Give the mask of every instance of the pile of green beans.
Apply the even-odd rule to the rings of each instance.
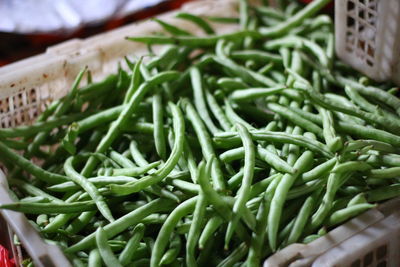
[[[127,57],[117,72],[98,82],[93,82],[88,69],[81,70],[68,94],[48,107],[32,125],[0,130],[0,159],[8,171],[9,184],[16,202],[0,207],[25,213],[44,239],[61,247],[75,266],[253,266],[258,266],[271,254],[293,243],[307,243],[321,236],[334,227],[386,200],[400,195],[400,100],[391,84],[376,83],[356,72],[335,58],[332,20],[329,16],[317,14],[330,0],[317,0],[304,7],[293,1],[280,1],[277,10],[269,6],[250,6],[246,0],[239,0],[237,18],[207,18],[179,12],[177,18],[195,24],[205,32],[202,38],[161,20],[155,20],[168,34],[128,37],[131,41],[147,43],[151,53],[145,58]],[[238,24],[238,31],[217,35],[209,21]],[[166,44],[161,53],[153,54],[150,49],[156,44]]]

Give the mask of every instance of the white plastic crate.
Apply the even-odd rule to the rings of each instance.
[[[144,35],[161,30],[155,22],[146,21],[130,25],[84,40],[75,39],[50,48],[43,54],[0,68],[0,127],[12,127],[23,124],[30,124],[44,109],[48,103],[65,95],[75,76],[83,66],[88,66],[95,81],[100,80],[110,73],[115,73],[118,62],[123,62],[123,56],[137,56],[145,54],[147,50],[144,45],[127,41],[123,38],[130,35]],[[382,205],[379,210],[373,209],[335,229],[325,236],[316,240],[308,245],[294,244],[280,251],[267,259],[264,266],[368,266],[366,265],[350,265],[360,259],[360,264],[370,251],[378,251],[375,255],[381,255],[380,249],[384,244],[387,249],[384,258],[388,266],[400,266],[400,259],[398,254],[400,235],[399,231],[400,223],[400,215],[394,211],[400,206],[400,200]],[[57,247],[47,244],[42,240],[23,214],[10,211],[0,210],[0,215],[8,222],[10,230],[19,236],[23,245],[35,262],[36,266],[69,266],[65,258]],[[232,16],[237,15],[237,5],[236,0],[205,0],[187,4],[182,8],[186,11],[200,15],[219,16]],[[173,18],[174,11],[160,16],[170,23],[179,23],[180,27],[195,33],[201,32],[197,27]],[[11,199],[8,194],[8,187],[5,176],[0,171],[0,203],[9,203]],[[219,33],[232,31],[235,27],[226,24],[213,24]],[[383,267],[380,262],[374,261],[372,267]],[[14,248],[13,253],[18,256],[18,251]]]
[[[372,209],[342,225],[334,229],[324,236],[308,244],[293,244],[274,254],[265,261],[264,267],[330,267],[400,267],[400,197],[387,202],[381,205],[377,209]]]
[[[400,0],[335,0],[335,23],[336,51],[338,56],[345,62],[370,77],[378,81],[392,80],[400,85]]]

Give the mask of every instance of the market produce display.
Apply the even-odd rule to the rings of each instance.
[[[178,13],[175,17],[195,24],[204,31],[204,35],[197,36],[159,19],[155,19],[168,34],[127,37],[131,41],[147,43],[150,55],[139,59],[130,54],[123,63],[126,67],[98,82],[92,82],[90,70],[82,69],[67,95],[51,104],[32,125],[0,130],[0,159],[8,171],[8,180],[16,202],[0,207],[25,213],[44,239],[61,247],[74,266],[260,266],[269,255],[293,243],[308,243],[323,235],[332,228],[375,206],[380,202],[400,195],[400,100],[393,85],[373,82],[335,59],[333,26],[331,17],[318,13],[330,0],[318,0],[302,7],[293,0],[287,5],[274,8],[267,5],[251,6],[244,0],[239,0],[239,18],[201,17],[186,13]],[[238,31],[226,34],[216,34],[209,21],[238,24]],[[154,44],[166,45],[158,55],[151,53]]]

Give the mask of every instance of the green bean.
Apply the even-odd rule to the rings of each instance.
[[[374,189],[366,192],[366,197],[368,202],[377,202],[389,199],[396,197],[400,195],[400,184],[392,184],[392,185],[380,187],[381,188]]]
[[[137,166],[130,160],[125,156],[124,155],[117,152],[113,150],[114,151],[111,151],[109,155],[111,160],[112,160],[124,168],[132,168]]]
[[[172,35],[181,36],[188,36],[192,35],[190,33],[171,24],[165,22],[159,19],[155,18],[151,19],[153,20],[159,24],[164,30],[172,34]]]
[[[196,202],[198,201],[198,197],[194,197],[185,201],[176,207],[168,217],[166,221],[161,228],[159,232],[152,251],[151,260],[150,266],[159,266],[161,259],[167,244],[170,236],[174,228],[180,219],[188,213],[192,212],[195,207]]]
[[[347,96],[356,104],[365,110],[370,112],[374,112],[377,110],[377,106],[374,105],[370,103],[355,90],[349,86],[345,86],[345,91]]]
[[[382,130],[377,129],[370,127],[343,122],[338,122],[337,127],[339,131],[342,131],[353,136],[355,136],[368,139],[373,139],[379,141],[388,143],[394,146],[399,146],[400,144],[400,137],[398,136]]]
[[[74,182],[82,187],[90,196],[95,202],[99,210],[105,218],[111,222],[115,220],[114,219],[108,206],[105,202],[103,197],[98,191],[96,187],[91,183],[83,176],[76,171],[73,166],[76,162],[77,158],[75,157],[69,157],[65,162],[64,166],[64,170],[68,177]]]
[[[181,249],[182,244],[179,235],[175,235],[170,244],[170,247],[165,253],[162,257],[160,261],[160,265],[165,265],[172,264],[176,259]]]
[[[155,199],[150,202],[127,214],[110,223],[104,227],[105,232],[108,238],[110,238],[122,232],[129,227],[137,224],[144,218],[151,214],[160,212],[165,211],[169,211],[176,205],[171,200],[165,199]],[[81,240],[77,243],[73,245],[65,250],[66,253],[73,253],[77,251],[85,249],[93,246],[95,241],[95,235],[96,234],[92,233]]]
[[[272,62],[270,63],[269,63],[264,66],[257,71],[259,73],[263,75],[265,75],[273,69],[274,65]]]
[[[85,67],[79,72],[74,81],[71,87],[70,91],[60,102],[55,110],[53,114],[50,118],[52,119],[56,119],[59,117],[64,115],[71,107],[74,99],[78,93],[78,88],[82,78],[85,73],[87,69],[87,67]],[[34,138],[32,142],[29,146],[28,151],[31,154],[35,152],[39,149],[39,146],[45,142],[47,137],[49,136],[49,130],[38,133]]]
[[[97,176],[99,177],[88,178],[88,181],[92,183],[97,186],[104,186],[113,183],[117,184],[121,184],[128,183],[133,181],[137,181],[137,179],[136,178],[128,177],[120,176],[122,177],[114,176],[116,177],[101,176]],[[80,187],[73,182],[64,182],[66,183],[62,183],[48,187],[49,190],[57,192],[66,192],[71,191],[78,190]]]
[[[118,259],[120,263],[124,266],[131,262],[132,258],[134,255],[134,253],[137,249],[139,247],[140,241],[143,238],[145,227],[143,224],[137,224],[133,230],[132,235],[132,236],[123,250],[120,254]]]
[[[151,163],[146,166],[135,167],[127,168],[113,169],[112,174],[112,176],[138,176],[146,173],[150,170],[154,169],[155,168],[161,164],[161,161],[157,161],[152,163]]]
[[[203,191],[200,191],[196,204],[193,216],[192,224],[190,226],[189,232],[187,237],[186,248],[186,266],[197,266],[195,258],[195,249],[199,239],[201,227],[202,227],[202,223],[205,213],[206,209],[207,201],[206,197]]]
[[[282,39],[278,39],[272,40],[266,42],[264,47],[267,49],[275,49],[279,48],[283,46],[285,47],[296,48],[303,48],[303,47],[309,51],[309,52],[314,53],[314,55],[324,68],[329,66],[329,60],[324,50],[317,44],[316,43],[298,36],[289,36],[287,37],[283,37]]]
[[[390,167],[392,168],[376,169],[371,169],[368,175],[368,178],[374,178],[385,179],[396,178],[400,177],[400,167]]]
[[[52,202],[58,203],[62,203],[63,201],[58,198],[47,193],[35,186],[30,183],[24,181],[20,179],[16,179],[12,178],[12,175],[8,175],[11,176],[10,178],[7,178],[8,183],[11,185],[15,186],[20,190],[24,191],[26,194],[34,196],[39,196],[44,197],[51,201]]]
[[[247,244],[243,242],[237,248],[232,251],[232,253],[218,264],[217,267],[223,267],[232,266],[236,263],[240,261],[246,254],[249,248],[248,248]]]
[[[340,185],[344,182],[350,177],[351,173],[343,173],[331,173],[328,178],[327,187],[326,192],[322,200],[322,204],[319,206],[318,210],[314,213],[308,226],[309,229],[314,229],[320,226],[327,216],[329,212],[332,208],[333,200]],[[338,163],[335,165],[338,166]]]
[[[259,266],[261,259],[261,252],[263,244],[265,244],[265,237],[267,228],[268,220],[268,216],[270,209],[271,202],[275,193],[277,187],[281,181],[282,175],[275,179],[270,183],[263,196],[261,200],[261,203],[258,209],[256,219],[256,228],[255,232],[253,232],[249,251],[248,256],[246,261],[249,266]]]
[[[220,56],[216,57],[213,57],[213,61],[228,69],[230,71],[235,75],[241,78],[244,82],[248,83],[253,86],[264,86],[271,87],[276,86],[276,83],[272,80],[256,72],[250,70],[244,67],[237,64],[236,63],[225,56],[222,57]]]
[[[94,210],[96,211],[89,211],[81,213],[74,221],[72,221],[70,225],[66,228],[66,232],[71,234],[75,234],[79,232],[86,226],[96,213],[98,211]]]
[[[175,15],[177,16],[174,17],[186,20],[192,22],[201,28],[205,33],[209,34],[213,34],[215,33],[213,29],[205,20],[198,16],[188,13],[181,12]]]
[[[92,97],[97,97],[102,94],[110,90],[114,89],[117,82],[117,75],[113,74],[111,74],[102,80],[98,82],[89,84],[79,89],[79,95],[85,98],[86,99]]]
[[[250,194],[250,198],[253,198],[257,196],[266,190],[272,181],[276,180],[280,180],[283,175],[284,174],[278,173],[274,174],[252,185]]]
[[[271,95],[273,95],[280,92],[287,88],[284,86],[276,86],[278,87],[266,88],[248,88],[240,90],[236,90],[230,94],[230,98],[235,101],[248,101]]]
[[[153,134],[156,148],[156,150],[161,159],[166,159],[166,146],[165,139],[163,114],[162,101],[162,97],[160,93],[158,93],[153,96],[153,103],[152,101],[153,109],[153,116],[154,130]]]
[[[20,202],[27,202],[44,203],[49,203],[49,199],[46,198],[42,196],[37,196],[33,197],[27,197],[20,199]]]
[[[319,142],[303,136],[284,133],[282,132],[275,132],[263,130],[255,130],[250,132],[254,140],[267,141],[282,143],[286,143],[293,144],[303,147],[322,155],[328,158],[332,158],[333,154],[328,150],[326,146]],[[237,146],[240,139],[236,132],[225,132],[221,133],[217,133],[214,137],[214,141],[218,146],[223,147],[228,147]]]
[[[180,190],[196,195],[194,194],[198,194],[200,190],[200,187],[196,184],[195,184],[181,180],[175,179],[169,183],[175,187],[179,188]]]
[[[198,182],[210,202],[218,213],[224,220],[229,221],[232,216],[232,212],[229,206],[217,192],[213,188],[210,183],[208,179],[210,175],[211,169],[214,159],[214,157],[210,157],[212,158],[207,162],[207,166],[205,166],[204,162],[201,162],[199,166]],[[241,239],[246,239],[246,234],[244,231],[243,225],[239,222],[237,227],[236,232]],[[250,217],[244,217],[243,220],[251,227]]]
[[[0,137],[5,138],[24,137],[28,137],[44,131],[49,131],[53,129],[70,123],[83,118],[90,114],[88,111],[83,113],[66,115],[46,121],[41,122],[37,122],[31,125],[27,126],[20,126],[13,128],[0,128]]]
[[[194,102],[194,104],[199,115],[206,126],[211,133],[214,134],[219,131],[219,130],[212,121],[206,105],[203,85],[201,77],[201,74],[199,69],[195,67],[192,67],[190,71],[191,82],[193,90]]]
[[[382,162],[386,165],[397,167],[400,167],[400,157],[399,155],[391,154],[386,154],[388,155],[383,155],[381,156]]]
[[[304,182],[308,182],[317,179],[326,174],[335,166],[337,159],[335,158],[333,158],[325,162],[302,174],[299,179],[300,179]]]
[[[159,74],[153,77],[149,80],[143,83],[134,93],[128,103],[121,112],[118,118],[111,126],[108,130],[107,133],[100,142],[96,148],[96,152],[100,153],[104,153],[111,145],[118,136],[119,128],[124,125],[129,118],[138,107],[145,94],[153,87],[160,83],[169,81],[177,78],[179,74],[176,72],[168,71]],[[85,166],[81,174],[86,177],[90,175],[95,167],[97,162],[94,157],[90,157]]]
[[[230,240],[233,234],[239,219],[240,219],[243,208],[249,197],[252,182],[254,174],[255,160],[255,147],[251,138],[250,134],[247,129],[242,124],[237,124],[236,126],[244,147],[245,149],[245,153],[244,173],[241,186],[239,190],[237,195],[237,199],[233,207],[233,216],[232,220],[228,223],[228,227],[225,238],[225,246],[228,246]]]
[[[264,63],[267,62],[281,63],[282,61],[282,57],[276,54],[263,51],[259,50],[242,50],[240,51],[234,51],[230,56],[234,59],[243,60],[247,60],[252,59],[250,60],[260,61]]]
[[[306,86],[299,89],[305,89],[309,98],[316,103],[321,106],[328,109],[337,111],[360,118],[370,123],[376,123],[389,130],[390,131],[395,133],[400,131],[400,122],[394,121],[386,117],[366,112],[363,111],[358,108],[351,108],[337,102],[333,103],[330,99],[323,95],[318,93]],[[301,86],[297,81],[297,86],[303,87]]]
[[[43,232],[49,233],[54,232],[56,231],[67,223],[69,219],[70,219],[76,215],[77,214],[59,214],[48,224],[44,227]],[[71,203],[77,200],[81,192],[77,192],[68,198],[65,202],[66,203]]]
[[[222,16],[224,17],[214,16],[207,16],[206,18],[211,21],[219,23],[226,23],[228,24],[237,23],[239,22],[239,18],[235,17],[228,17]]]
[[[132,140],[129,147],[131,155],[133,159],[136,163],[139,166],[143,167],[148,165],[149,163],[144,157],[140,151],[139,151],[137,142],[134,140]]]
[[[299,51],[296,50],[292,52],[292,54],[290,68],[294,71],[300,74],[303,74],[304,67],[303,66],[303,61],[302,59]],[[286,85],[289,86],[291,86],[292,85],[294,81],[294,77],[290,75],[287,79],[286,81]]]
[[[33,163],[16,153],[11,150],[6,146],[0,142],[0,152],[4,158],[11,162],[22,169],[26,171],[34,176],[38,179],[50,184],[54,184],[66,181],[68,178],[62,175],[51,173],[37,166]]]
[[[255,11],[265,16],[272,17],[280,20],[284,20],[285,18],[285,16],[279,9],[275,8],[265,5],[260,5],[262,6],[258,6],[254,7]]]
[[[185,107],[186,113],[195,131],[201,145],[203,155],[206,160],[210,160],[211,157],[215,156],[215,152],[212,144],[211,139],[206,130],[203,123],[201,121],[200,117],[197,113],[194,108],[189,101],[182,101]],[[217,191],[221,191],[225,189],[225,184],[224,184],[222,172],[220,166],[219,161],[214,161],[213,176],[212,174],[214,186]]]
[[[118,260],[115,256],[107,242],[107,236],[105,232],[102,227],[99,227],[96,232],[96,243],[101,257],[103,261],[107,267],[114,267],[112,266],[118,267],[122,267],[121,263]]]
[[[260,28],[259,31],[264,37],[271,37],[282,36],[293,28],[299,25],[306,19],[310,17],[316,13],[327,4],[331,1],[329,0],[318,0],[312,2],[287,20],[272,27],[266,28]]]
[[[348,141],[345,145],[344,151],[353,151],[360,150],[364,148],[368,148],[379,151],[384,152],[390,153],[394,153],[398,150],[396,148],[389,144],[384,142],[373,140],[356,140],[354,141]]]
[[[345,162],[335,166],[331,171],[331,173],[337,173],[353,171],[358,171],[362,172],[364,171],[368,171],[372,169],[372,166],[367,163],[358,161],[348,161],[346,162]]]
[[[312,161],[313,153],[309,151],[305,151],[296,162],[294,166],[297,172],[293,174],[285,174],[282,179],[277,188],[271,203],[271,209],[268,215],[268,233],[269,243],[272,250],[275,251],[276,247],[278,229],[281,217],[282,209],[286,199],[286,195],[296,179],[300,174],[306,171]]]
[[[121,112],[126,106],[125,105],[121,105],[119,106],[113,107],[96,113],[76,122],[78,130],[78,133],[82,133],[94,128],[98,126],[111,121],[117,118]]]
[[[287,198],[288,200],[295,199],[304,195],[309,194],[312,192],[313,192],[319,188],[327,182],[325,181],[327,176],[323,177],[320,178],[320,179],[308,182],[303,185],[296,187],[292,188],[288,193]]]
[[[217,85],[223,88],[225,91],[230,92],[234,90],[239,89],[247,88],[249,86],[247,85],[239,79],[237,78],[231,78],[225,77],[217,80]]]
[[[313,208],[314,208],[317,196],[317,194],[313,194],[307,198],[304,202],[294,222],[293,228],[291,230],[289,236],[285,245],[288,245],[297,242],[300,238],[303,230],[311,214]]]
[[[207,103],[210,108],[210,109],[214,116],[218,121],[221,127],[226,131],[231,129],[232,125],[224,113],[222,109],[219,105],[217,101],[211,93],[206,89],[205,91]]]
[[[347,85],[365,95],[370,96],[384,103],[385,103],[395,110],[398,115],[400,115],[400,100],[395,96],[394,96],[387,92],[378,88],[370,86],[364,86],[352,80],[339,75],[334,76],[337,80],[344,87]]]
[[[88,267],[96,267],[101,266],[102,262],[101,261],[101,257],[98,249],[93,249],[89,254],[88,263]]]
[[[274,112],[278,113],[282,117],[286,118],[297,125],[298,125],[304,129],[314,133],[322,138],[323,134],[323,130],[317,125],[312,122],[305,119],[293,112],[289,109],[283,106],[273,103],[269,103],[268,102],[267,107]]]
[[[249,129],[254,129],[254,127],[247,122],[238,115],[234,110],[231,104],[231,103],[232,102],[227,99],[224,100],[225,106],[225,112],[226,116],[233,126],[234,125],[238,123],[239,123],[245,126]]]
[[[28,143],[27,143],[23,141],[15,140],[3,139],[2,141],[4,145],[5,145],[9,148],[17,150],[26,150],[28,147]]]
[[[365,197],[365,194],[364,193],[360,193],[356,195],[348,202],[347,207],[354,206],[352,205],[367,203],[367,201]]]
[[[181,112],[178,107],[171,103],[169,103],[169,107],[170,107],[173,114],[173,126],[175,134],[176,139],[170,156],[164,165],[154,173],[147,176],[143,177],[138,181],[124,185],[111,185],[110,187],[111,191],[120,195],[124,195],[139,191],[147,187],[155,184],[159,182],[165,178],[172,170],[176,165],[183,151],[185,126]]]
[[[201,233],[200,237],[199,238],[199,249],[202,250],[205,248],[207,242],[210,238],[220,226],[223,222],[222,218],[220,216],[216,215],[212,217],[211,218],[206,224],[206,225]]]
[[[64,203],[46,203],[24,202],[18,202],[7,204],[0,205],[0,209],[7,209],[21,212],[29,214],[41,214],[46,213],[51,214],[55,214],[64,213],[62,214],[70,213],[74,213],[93,210],[95,207],[95,203],[92,201],[82,201],[84,202]]]
[[[327,223],[330,226],[336,225],[345,221],[369,209],[376,207],[377,206],[372,204],[366,203],[362,203],[360,204],[356,204],[334,212],[329,218]]]
[[[260,38],[261,37],[259,33],[255,31],[246,30],[244,31],[239,31],[232,33],[223,34],[217,35],[211,35],[206,37],[186,36],[145,36],[127,37],[126,39],[131,41],[140,42],[148,44],[177,44],[186,46],[191,47],[209,47],[214,45],[220,40],[236,40],[244,37],[249,36],[256,38]]]
[[[329,148],[332,152],[335,152],[342,148],[343,144],[341,139],[340,137],[336,135],[336,132],[334,126],[333,116],[331,112],[323,108],[318,108],[319,112],[321,115],[322,120],[323,124],[323,135],[326,143]]]

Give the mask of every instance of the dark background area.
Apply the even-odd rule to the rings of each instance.
[[[76,38],[86,38],[102,32],[105,32],[127,24],[147,18],[164,12],[178,8],[183,4],[192,0],[167,0],[155,6],[153,6],[129,15],[123,18],[113,19],[94,26],[80,28],[73,32],[67,35],[47,34],[23,35],[21,34],[5,33],[0,32],[0,66],[1,66],[38,54],[45,52],[46,48],[69,39]]]

